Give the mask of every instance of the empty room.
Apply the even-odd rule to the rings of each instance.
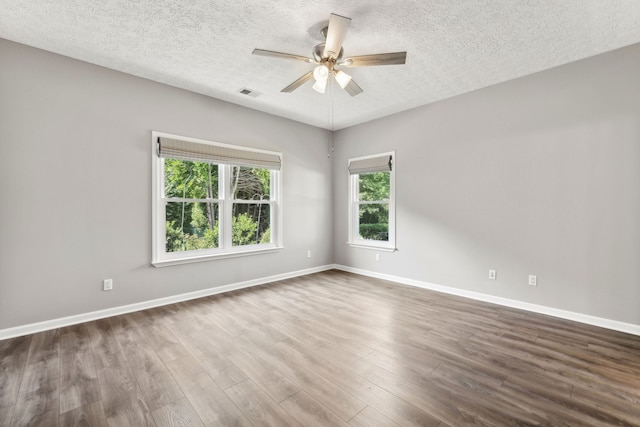
[[[637,0],[491,1],[487,0],[372,2],[109,0],[100,2],[0,0],[0,426],[640,426],[640,4]]]

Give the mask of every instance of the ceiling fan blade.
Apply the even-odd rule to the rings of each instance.
[[[384,65],[405,64],[406,60],[406,52],[396,52],[392,53],[389,53],[366,55],[352,57],[343,59],[340,64],[350,67],[375,66]]]
[[[331,14],[330,17],[326,39],[325,47],[323,56],[335,59],[338,56],[349,27],[351,20],[352,19],[335,14]]]
[[[352,79],[351,79],[344,89],[347,93],[353,97],[363,92],[363,89]]]
[[[261,49],[254,49],[252,54],[255,55],[280,58],[287,59],[299,60],[304,61],[310,63],[316,63],[316,61],[311,58],[306,57],[298,55],[291,54],[273,51]]]
[[[283,92],[290,93],[305,83],[313,78],[313,71],[310,71],[302,76],[292,83],[280,91]]]

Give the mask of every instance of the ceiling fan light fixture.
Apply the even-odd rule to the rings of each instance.
[[[324,94],[326,90],[327,83],[327,79],[325,78],[326,79],[317,80],[313,86],[313,89],[318,92],[322,94]]]
[[[362,55],[348,58],[344,58],[344,50],[343,43],[351,22],[351,18],[331,13],[329,19],[329,24],[321,30],[325,41],[314,46],[312,50],[312,57],[298,55],[262,49],[254,49],[252,54],[262,56],[302,61],[316,66],[280,91],[289,94],[313,78],[314,80],[313,89],[320,93],[325,93],[329,79],[334,78],[341,88],[352,97],[364,92],[352,77],[336,67],[364,67],[386,65],[398,65],[405,64],[407,51]]]
[[[352,78],[352,77],[343,71],[339,70],[335,72],[335,79],[342,89],[343,89],[348,85]]]
[[[326,81],[329,75],[329,68],[324,65],[319,65],[314,69],[313,74],[313,76],[316,81],[316,82],[325,81],[325,87],[326,85]]]

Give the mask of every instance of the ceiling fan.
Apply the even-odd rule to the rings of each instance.
[[[325,94],[328,79],[333,77],[340,86],[353,97],[364,91],[348,74],[338,67],[356,67],[399,64],[404,64],[406,60],[406,52],[400,52],[364,55],[344,58],[342,45],[352,19],[331,13],[328,26],[323,28],[321,32],[326,41],[315,46],[312,51],[312,58],[303,56],[261,49],[254,49],[252,54],[257,55],[304,61],[316,65],[314,69],[305,74],[280,91],[290,93],[313,78],[315,82],[312,89]]]

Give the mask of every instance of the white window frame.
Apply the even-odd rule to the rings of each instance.
[[[245,203],[249,201],[231,199],[231,167],[244,165],[218,164],[219,187],[218,198],[203,200],[210,202],[218,203],[219,208],[220,224],[218,241],[220,247],[208,249],[179,252],[166,252],[166,216],[165,209],[167,200],[164,196],[164,159],[158,155],[157,146],[158,138],[169,138],[202,144],[229,148],[251,152],[265,153],[279,156],[282,162],[282,153],[245,147],[152,131],[152,263],[155,267],[159,267],[233,257],[276,252],[282,249],[282,170],[271,170],[270,195],[269,201],[260,202],[270,205],[270,229],[271,243],[237,246],[233,246],[231,229],[233,203]]]
[[[381,241],[362,239],[359,234],[359,206],[362,202],[359,201],[359,174],[349,174],[349,188],[348,195],[349,199],[348,220],[348,245],[354,247],[392,252],[396,251],[396,223],[395,182],[396,160],[395,151],[388,152],[348,159],[348,165],[355,161],[391,156],[392,162],[392,166],[390,172],[390,192],[388,201],[389,207],[389,220],[388,241]]]

